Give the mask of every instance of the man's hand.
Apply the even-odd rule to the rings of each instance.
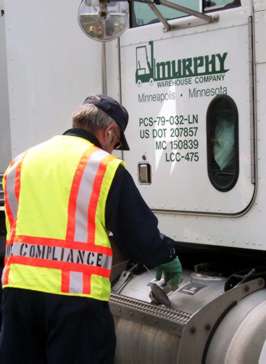
[[[162,278],[162,274],[164,276],[165,284],[167,285],[173,290],[177,289],[180,281],[181,280],[182,268],[181,264],[178,257],[175,257],[174,259],[169,262],[160,265],[160,266],[156,267],[156,280],[160,280]]]

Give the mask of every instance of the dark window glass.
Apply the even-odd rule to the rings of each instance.
[[[203,8],[205,12],[212,11],[234,7],[242,5],[240,0],[169,0],[172,2],[200,12]],[[132,1],[130,4],[130,9],[131,27],[136,27],[150,24],[154,23],[159,22],[159,20],[152,10],[151,10],[147,4],[136,1]],[[156,5],[161,13],[165,18],[166,20],[170,20],[183,17],[189,15],[162,5]]]
[[[206,0],[203,2],[204,6],[204,10],[206,11],[220,9],[226,9],[239,6],[241,5],[241,0]]]
[[[237,181],[239,173],[239,158],[238,135],[238,112],[237,107],[232,98],[226,95],[217,95],[211,102],[207,111],[207,146],[208,168],[208,175],[213,186],[220,191],[227,191],[231,190]]]
[[[131,7],[131,27],[136,27],[140,26],[154,23],[159,22],[159,20],[152,10],[151,10],[147,4],[138,2],[133,0]],[[187,14],[170,8],[162,5],[156,5],[161,13],[165,18],[165,19],[169,20],[182,17],[187,16]],[[171,2],[190,8],[194,10],[200,11],[201,4],[201,0],[170,0]]]

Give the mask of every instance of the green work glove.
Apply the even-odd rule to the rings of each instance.
[[[169,262],[162,264],[155,268],[156,270],[156,280],[160,280],[162,278],[162,274],[164,276],[165,284],[167,285],[173,290],[177,289],[180,281],[181,280],[182,268],[180,261],[178,257],[175,257],[174,259]]]

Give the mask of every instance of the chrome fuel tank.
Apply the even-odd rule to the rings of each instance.
[[[232,329],[240,335],[241,318],[248,316],[252,308],[256,310],[257,304],[261,305],[258,313],[249,317],[258,316],[260,321],[257,333],[255,323],[253,341],[256,340],[256,335],[260,335],[259,343],[254,350],[253,357],[258,359],[261,354],[263,343],[266,339],[266,330],[262,330],[263,324],[266,328],[266,291],[264,287],[264,280],[260,278],[243,284],[224,292],[225,279],[186,272],[182,283],[176,291],[168,294],[171,306],[152,304],[149,296],[150,292],[150,284],[154,277],[154,272],[145,272],[145,273],[122,280],[115,285],[111,300],[111,308],[115,318],[117,339],[116,364],[151,364],[173,363],[192,364],[204,363],[208,364],[219,363],[255,363],[259,361],[225,361],[224,355],[226,343],[230,343],[234,348],[234,340],[239,343],[236,339],[232,340]],[[220,351],[216,353],[216,343],[220,341],[226,331],[227,342],[219,346]],[[245,304],[246,300],[250,300],[254,303]],[[252,345],[252,341],[249,336],[249,344]],[[220,361],[215,360],[218,356]]]

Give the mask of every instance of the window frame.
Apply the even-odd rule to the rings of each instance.
[[[227,95],[218,95],[213,98],[209,104],[206,115],[206,125],[207,161],[207,166],[208,176],[211,183],[213,187],[217,190],[221,192],[227,192],[232,190],[236,184],[238,180],[239,176],[239,129],[239,114],[237,106],[235,102],[231,96]],[[234,147],[235,169],[235,173],[232,179],[230,184],[228,183],[223,186],[217,182],[214,177],[214,169],[211,168],[211,166],[214,162],[214,151],[213,145],[211,142],[213,134],[214,129],[213,118],[212,110],[216,110],[216,106],[219,101],[225,99],[229,104],[234,116],[235,134],[234,136],[235,140]],[[216,118],[219,113],[216,113]]]
[[[230,4],[218,6],[213,7],[204,5],[204,0],[199,0],[199,8],[202,9],[202,13],[207,13],[214,12],[218,10],[227,10],[232,8],[241,7],[241,0],[235,0],[240,2],[240,4],[238,5]],[[130,29],[132,29],[153,24],[159,23],[160,21],[159,19],[155,19],[152,23],[136,25],[136,19],[134,19],[134,15],[132,14],[135,14],[133,10],[134,6],[134,1],[129,2],[129,23]],[[183,16],[175,17],[177,18],[165,19],[168,21],[173,21],[178,19],[182,19],[187,17],[191,15],[187,14],[184,14]],[[133,27],[133,20],[135,24]]]

